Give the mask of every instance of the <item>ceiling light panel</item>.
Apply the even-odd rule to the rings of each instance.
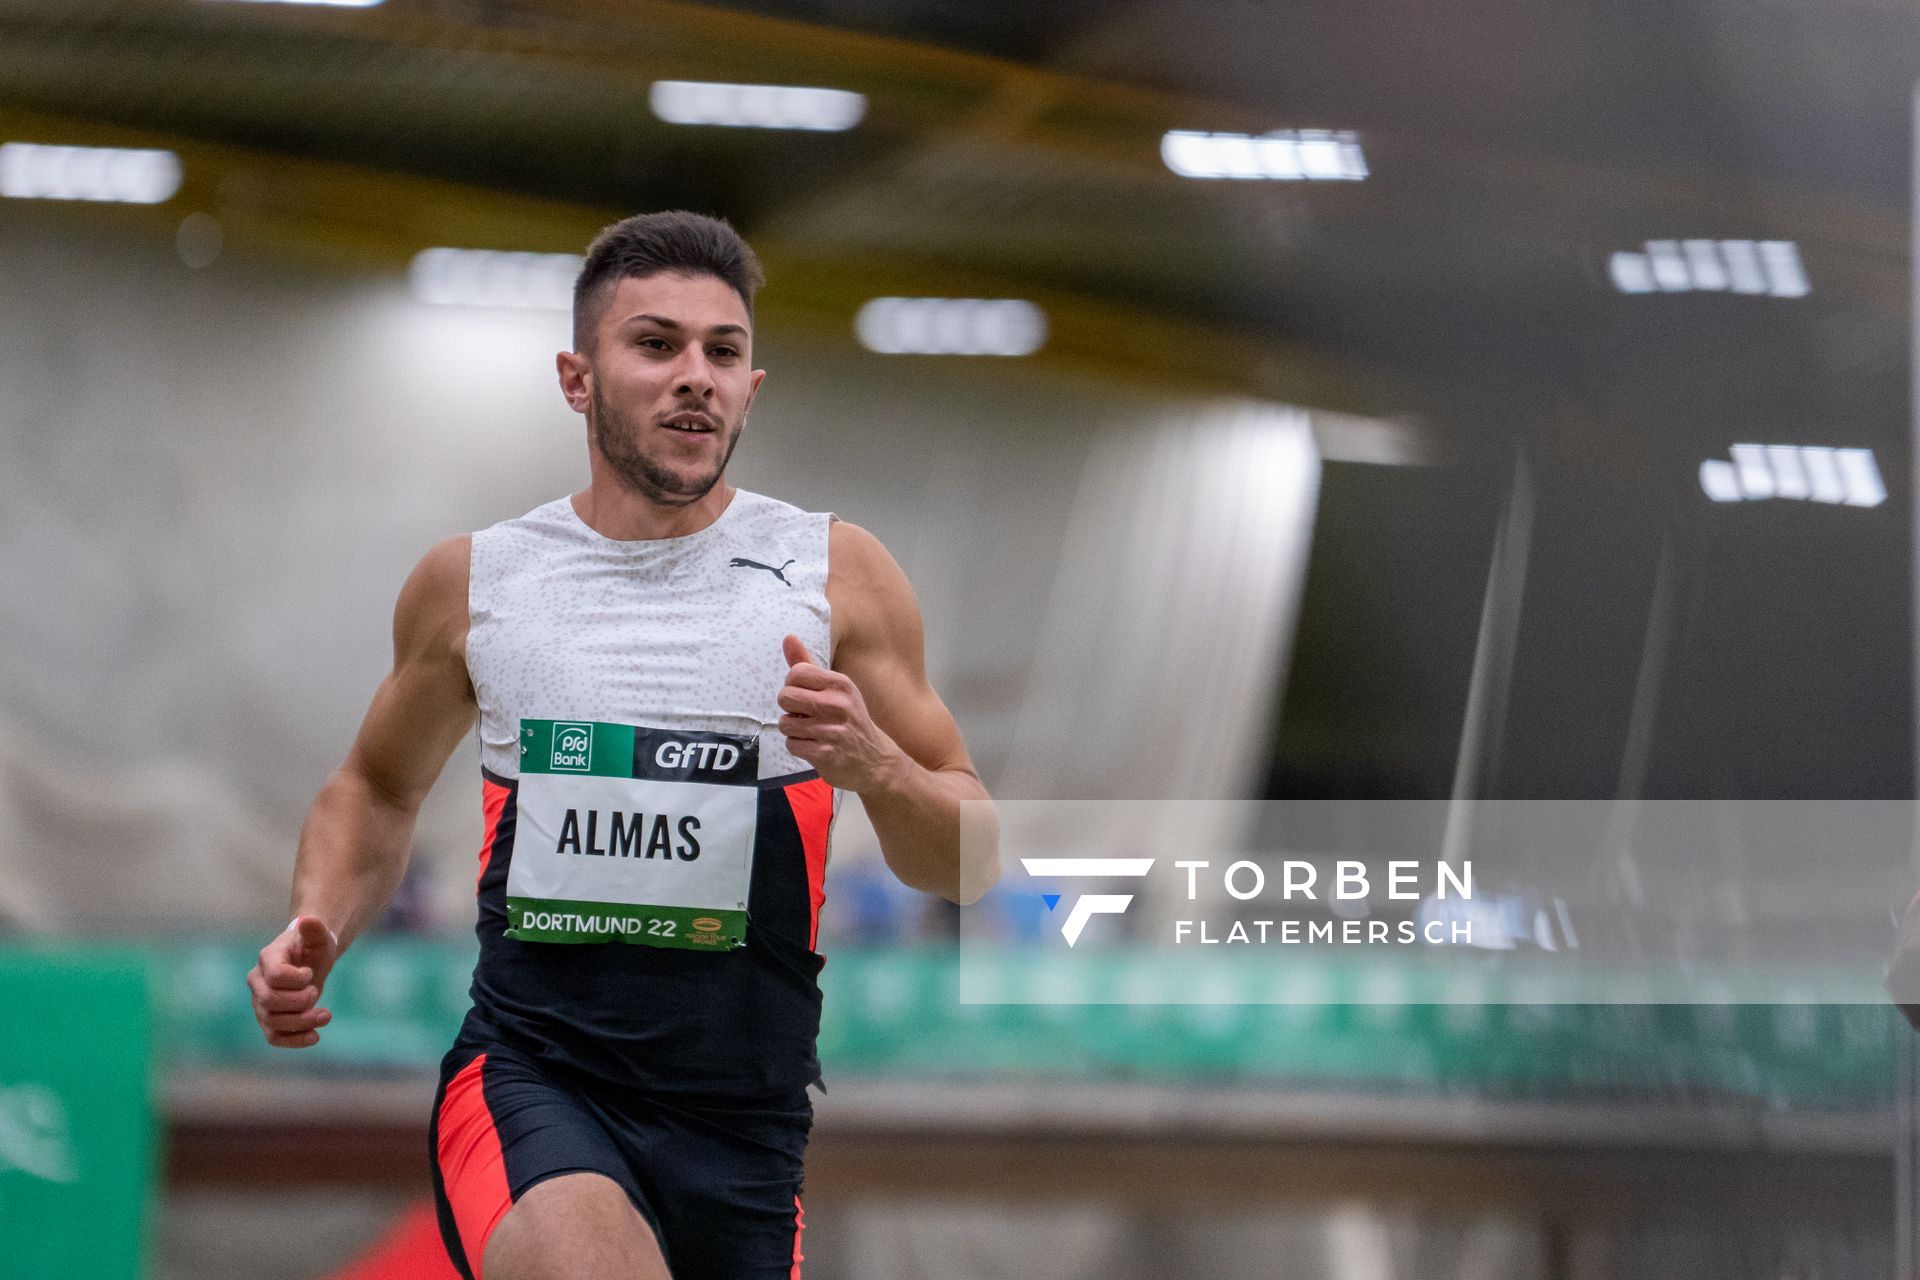
[[[1357,135],[1351,131],[1283,130],[1262,135],[1176,130],[1164,134],[1160,151],[1167,168],[1180,176],[1197,179],[1309,181],[1313,180],[1356,181],[1368,177],[1368,169]]]
[[[865,95],[838,89],[668,80],[653,82],[648,96],[657,117],[671,124],[821,131],[842,131],[853,128],[866,114]]]
[[[179,190],[183,167],[174,152],[162,150],[89,147],[10,142],[0,145],[0,196],[14,198],[144,204],[162,204]]]
[[[1608,270],[1615,289],[1626,294],[1697,292],[1719,292],[1787,298],[1805,297],[1812,289],[1794,241],[1773,241],[1687,239],[1646,241],[1642,251],[1612,253]]]
[[[1014,299],[957,299],[918,297],[880,297],[865,303],[856,315],[855,332],[867,349],[884,354],[952,355],[1017,357],[1032,354],[1044,344],[1048,332],[1044,312],[1032,302]]]
[[[1889,496],[1872,451],[1867,449],[1777,445],[1737,444],[1730,447],[1730,459],[1708,459],[1701,463],[1700,478],[1703,491],[1715,502],[1753,501],[1775,498],[1864,507],[1880,506]]]

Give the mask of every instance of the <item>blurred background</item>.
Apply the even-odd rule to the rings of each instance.
[[[251,1022],[241,975],[284,916],[296,832],[387,665],[391,601],[424,548],[584,485],[583,431],[553,382],[575,258],[598,227],[634,211],[682,207],[731,218],[767,264],[755,345],[769,379],[733,467],[736,482],[870,527],[908,570],[926,615],[930,669],[995,794],[1016,799],[1771,801],[1910,802],[1914,792],[1910,203],[1920,12],[1891,0],[1026,1],[0,0],[0,1238],[7,1276],[292,1279],[436,1275],[424,1147],[433,1068],[465,1009],[480,817],[473,746],[458,752],[419,823],[412,871],[386,922],[335,973],[323,1047],[275,1057]],[[1907,891],[1909,823],[1844,865],[1799,848],[1665,922],[1762,976],[1798,963],[1749,942],[1805,927],[1844,932],[1858,999],[1828,1004],[991,1008],[955,999],[955,914],[892,883],[854,812],[838,830],[823,921],[826,1079],[807,1180],[806,1274],[819,1280],[1870,1278],[1913,1275],[1911,1045],[1872,992]],[[1590,902],[1647,906],[1631,857],[1593,871]],[[1759,836],[1733,823],[1721,851],[1737,862]]]

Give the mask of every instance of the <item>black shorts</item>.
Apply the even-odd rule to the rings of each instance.
[[[773,1101],[644,1096],[588,1086],[499,1043],[477,1044],[462,1040],[444,1059],[431,1121],[430,1145],[440,1229],[455,1268],[470,1280],[481,1280],[481,1264],[490,1234],[518,1198],[549,1177],[581,1171],[601,1173],[622,1187],[655,1234],[674,1280],[792,1280],[800,1275],[802,1159],[812,1117],[807,1093]]]

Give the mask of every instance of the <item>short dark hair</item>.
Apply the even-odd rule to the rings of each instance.
[[[634,215],[602,229],[591,242],[574,288],[574,342],[576,351],[590,343],[608,294],[619,280],[669,272],[688,276],[709,275],[732,287],[741,298],[751,321],[755,294],[766,278],[755,253],[726,220],[680,210]]]

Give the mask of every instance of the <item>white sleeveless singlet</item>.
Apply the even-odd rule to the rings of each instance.
[[[484,768],[503,778],[518,778],[522,719],[583,720],[760,736],[759,776],[764,780],[811,772],[811,766],[788,752],[775,699],[788,674],[781,639],[796,634],[821,666],[832,662],[830,614],[826,595],[830,514],[808,512],[763,495],[737,490],[724,512],[707,528],[679,537],[634,541],[607,539],[581,520],[567,496],[473,534],[466,663],[480,709],[478,730]]]

